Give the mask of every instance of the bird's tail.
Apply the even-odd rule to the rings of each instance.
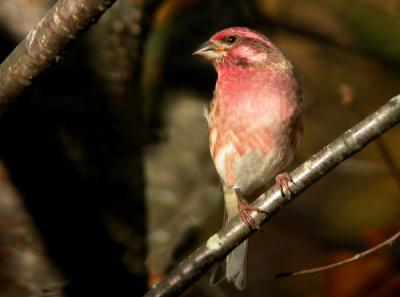
[[[225,267],[221,266],[216,268],[212,276],[211,282],[215,284],[219,283],[221,276],[220,277],[222,271],[225,270],[225,276],[228,282],[233,282],[237,288],[241,290],[244,289],[246,282],[246,274],[247,254],[247,250],[248,242],[249,241],[245,240],[229,254],[225,260]],[[238,205],[238,199],[234,191],[224,187],[225,215],[224,224],[228,223],[232,219],[239,214]]]

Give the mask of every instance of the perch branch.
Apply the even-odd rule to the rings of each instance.
[[[46,70],[52,63],[56,62],[61,58],[63,50],[78,36],[78,34],[90,25],[96,22],[103,12],[117,0],[59,0],[46,14],[43,18],[36,26],[2,63],[0,66],[0,116],[6,111],[8,107],[27,87],[31,85],[33,80]]]
[[[297,196],[320,178],[353,154],[359,151],[370,142],[400,121],[400,94],[383,106],[332,142],[290,173],[293,180],[291,188],[293,198]],[[175,268],[167,276],[148,291],[145,297],[166,296],[175,296],[182,292],[203,275],[213,264],[222,259],[239,244],[253,233],[246,224],[237,217],[226,225],[217,233],[210,237],[205,244],[201,246]],[[267,215],[261,212],[253,213],[253,219],[259,224],[263,224],[275,213],[285,206],[289,202],[281,194],[279,186],[275,185],[256,200],[252,205],[266,211]]]
[[[400,236],[400,231],[399,231],[393,235],[389,238],[376,245],[371,248],[361,252],[349,258],[326,265],[314,268],[301,270],[292,272],[285,272],[275,275],[275,278],[279,278],[302,275],[313,274],[324,271],[344,265],[358,260],[384,248],[392,245]],[[381,139],[376,139],[375,143],[378,147],[383,159],[387,165],[399,187],[400,187],[400,173],[395,163],[393,158],[386,147]],[[342,104],[347,107],[359,118],[363,118],[364,115],[360,108],[356,103],[353,97],[352,90],[349,86],[343,85],[341,89]]]
[[[275,278],[281,278],[285,277],[302,275],[313,274],[334,268],[356,261],[377,251],[393,244],[400,236],[400,231],[394,234],[394,235],[373,247],[357,254],[352,257],[343,260],[319,267],[292,272],[286,272],[275,275]],[[375,142],[377,145],[385,162],[390,170],[398,185],[400,188],[400,173],[391,155],[381,139],[377,139]],[[356,115],[361,118],[364,116],[361,110],[355,103],[352,92],[351,88],[347,85],[343,85],[341,89],[342,101],[343,105],[350,108],[351,111]]]
[[[353,90],[350,85],[342,84],[339,89],[339,94],[341,98],[341,104],[349,109],[354,115],[358,120],[365,117],[365,114],[355,98]],[[396,164],[395,160],[392,156],[389,150],[385,144],[382,139],[378,139],[375,143],[381,155],[383,160],[387,166],[391,173],[400,190],[400,170]]]

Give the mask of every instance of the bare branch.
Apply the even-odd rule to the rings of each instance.
[[[336,139],[290,173],[294,182],[291,188],[294,198],[347,158],[359,151],[374,139],[389,129],[400,121],[400,94],[392,99],[374,113]],[[200,247],[181,263],[149,291],[145,296],[149,297],[160,296],[174,296],[182,292],[203,275],[213,264],[222,259],[239,244],[253,233],[246,224],[236,217],[232,222],[223,227],[219,232],[210,237],[206,243]],[[271,216],[285,206],[289,202],[281,194],[279,186],[275,185],[256,200],[252,205],[266,211],[269,215],[257,212],[253,214],[253,218],[257,223],[262,224],[269,220]]]
[[[393,235],[389,238],[376,245],[371,248],[357,254],[347,259],[339,261],[326,265],[314,268],[301,270],[293,272],[285,272],[275,275],[275,278],[279,278],[302,275],[313,274],[334,268],[356,261],[362,258],[391,245],[400,237],[400,231],[399,231]],[[365,117],[359,106],[357,106],[355,101],[352,88],[348,85],[343,84],[340,89],[339,92],[341,96],[341,102],[343,106],[347,107],[359,118]],[[388,150],[381,139],[377,139],[375,142],[377,145],[384,160],[391,172],[399,187],[400,187],[400,173],[393,159]]]
[[[369,249],[357,254],[350,258],[320,267],[293,272],[286,272],[277,274],[274,278],[280,278],[292,276],[304,275],[309,274],[313,274],[334,268],[347,264],[360,259],[373,253],[381,249],[392,245],[400,236],[400,231],[399,231],[386,240],[380,243]]]
[[[0,115],[6,111],[9,104],[17,98],[26,88],[32,84],[32,80],[36,78],[48,68],[52,63],[57,62],[60,58],[64,49],[76,38],[78,34],[90,25],[97,21],[101,14],[116,1],[114,0],[59,0],[47,13],[37,25],[3,62],[0,66]]]
[[[350,85],[342,84],[339,89],[339,94],[341,98],[341,102],[343,106],[348,108],[354,115],[358,120],[365,117],[365,113],[362,110],[355,98],[353,90]],[[400,170],[397,166],[395,160],[391,155],[389,150],[385,144],[382,139],[377,139],[376,144],[384,162],[385,162],[392,176],[400,189]]]

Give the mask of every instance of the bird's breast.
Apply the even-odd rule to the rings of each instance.
[[[281,141],[266,127],[255,129],[245,126],[225,130],[215,127],[210,129],[210,149],[213,160],[218,173],[226,185],[231,188],[239,188],[244,193],[250,193],[255,191],[269,181],[277,172],[280,168],[285,155],[286,148],[281,147]]]
[[[210,150],[218,173],[225,184],[231,188],[239,188],[242,192],[250,194],[267,184],[269,180],[292,161],[295,149],[295,139],[301,123],[302,112],[300,91],[297,80],[289,73],[256,72],[223,73],[219,75],[209,118],[210,136]]]

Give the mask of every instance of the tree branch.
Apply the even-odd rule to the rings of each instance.
[[[389,129],[400,121],[400,94],[372,114],[328,145],[290,173],[293,179],[292,190],[292,197],[296,197],[320,178],[353,154],[359,151],[374,139]],[[149,297],[158,296],[174,296],[182,292],[203,275],[213,264],[222,259],[239,244],[253,233],[246,224],[237,217],[224,227],[220,231],[209,238],[206,243],[200,247],[181,263],[149,291],[145,296]],[[271,216],[285,206],[289,202],[281,194],[279,186],[275,185],[256,200],[252,205],[266,211],[269,215],[258,212],[253,214],[253,218],[257,223],[262,224],[269,220]]]
[[[351,257],[341,261],[335,262],[334,263],[318,267],[294,272],[286,272],[275,275],[275,278],[280,278],[292,276],[297,276],[302,275],[313,274],[334,268],[353,262],[371,254],[393,244],[400,236],[400,230],[393,235],[389,238],[371,248],[359,253],[358,253]]]
[[[77,36],[82,31],[90,25],[97,21],[101,14],[117,0],[59,0],[47,13],[37,25],[3,62],[0,66],[0,116],[6,111],[8,107],[27,87],[31,85],[33,80],[46,70],[51,64],[58,61],[61,57],[63,51]]]
[[[365,117],[365,113],[363,112],[361,107],[355,99],[354,97],[353,90],[350,85],[342,84],[339,89],[339,94],[341,98],[341,104],[349,109],[355,116],[358,120]],[[381,139],[377,139],[376,144],[384,162],[385,162],[389,170],[400,190],[400,170],[397,166],[396,163],[389,150]]]

